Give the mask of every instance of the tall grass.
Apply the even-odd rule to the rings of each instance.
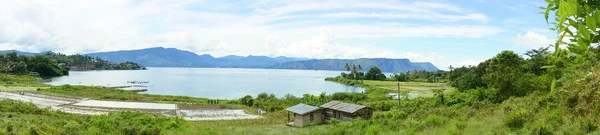
[[[111,113],[107,115],[84,115],[70,114],[58,111],[52,111],[48,109],[37,108],[36,106],[30,103],[26,103],[12,100],[0,100],[0,134],[93,134],[130,134],[134,135],[143,134],[158,135],[165,131],[184,131],[189,127],[190,123],[180,118],[162,116],[162,115],[147,114],[139,112],[123,112]]]

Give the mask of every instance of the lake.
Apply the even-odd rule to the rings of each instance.
[[[116,70],[96,71],[69,71],[70,75],[52,78],[47,84],[56,85],[65,85],[63,84],[78,85],[109,86],[144,85],[148,87],[140,87],[136,89],[148,89],[147,94],[176,95],[207,98],[236,99],[248,95],[255,97],[260,93],[264,92],[281,97],[287,94],[292,94],[300,98],[304,94],[310,94],[317,95],[323,92],[330,94],[337,92],[363,92],[364,88],[343,85],[333,82],[323,81],[327,77],[331,77],[339,75],[342,71],[325,71],[303,70],[260,69],[226,68],[147,68],[150,70],[134,70],[120,71]],[[127,81],[147,81],[147,84],[131,84]]]

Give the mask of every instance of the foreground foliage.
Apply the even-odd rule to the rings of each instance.
[[[190,123],[180,118],[168,117],[160,115],[155,115],[138,112],[125,112],[111,113],[107,115],[83,115],[69,114],[58,111],[52,111],[48,109],[41,109],[30,103],[25,103],[12,100],[0,100],[0,134],[30,134],[34,135],[41,134],[96,134],[101,135],[107,134],[156,135],[163,133],[165,131],[175,131],[184,130],[188,127]]]

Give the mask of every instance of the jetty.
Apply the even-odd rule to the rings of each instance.
[[[109,89],[116,89],[125,91],[138,92],[145,92],[149,90],[147,89],[128,89],[126,88],[139,87],[137,88],[142,87],[148,87],[146,86],[138,85],[135,85],[131,86],[102,86],[102,88]]]
[[[134,87],[132,86],[102,86],[102,88],[110,89],[114,89],[127,88]]]
[[[142,84],[149,83],[149,81],[127,81],[127,83],[136,84]]]

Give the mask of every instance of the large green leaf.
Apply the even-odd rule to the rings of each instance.
[[[577,28],[578,32],[582,35],[584,39],[589,41],[591,38],[589,30],[583,25],[578,25]]]
[[[596,13],[593,13],[593,15],[588,17],[586,20],[585,18],[587,26],[591,29],[589,30],[596,31],[596,25],[595,16],[597,16]]]

